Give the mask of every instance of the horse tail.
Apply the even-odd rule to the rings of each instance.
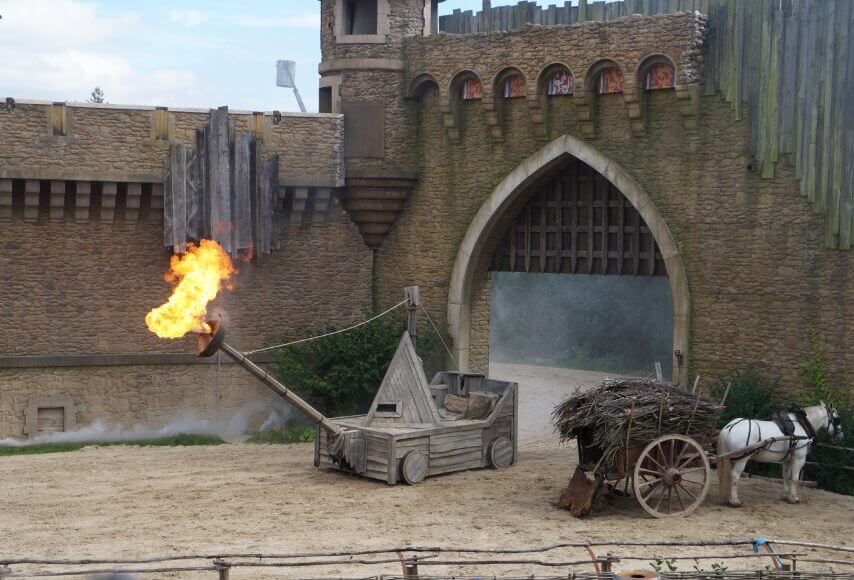
[[[731,473],[732,463],[730,457],[716,460],[716,469],[718,476],[720,498],[723,503],[729,503],[731,488]],[[722,430],[718,436],[717,447],[717,452],[719,458],[729,451],[726,444],[727,430]]]

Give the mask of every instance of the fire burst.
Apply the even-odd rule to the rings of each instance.
[[[189,244],[185,255],[175,255],[171,258],[170,271],[166,276],[166,280],[174,284],[174,291],[166,303],[150,311],[145,318],[149,330],[161,338],[181,338],[187,333],[194,330],[210,331],[204,320],[208,303],[216,297],[224,282],[231,278],[236,272],[231,260],[218,243],[211,240],[201,240],[199,245]]]

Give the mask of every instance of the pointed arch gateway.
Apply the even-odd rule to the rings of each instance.
[[[458,251],[450,282],[448,309],[448,322],[455,358],[463,370],[469,370],[471,319],[471,294],[477,271],[487,262],[494,267],[502,252],[498,237],[507,239],[502,230],[512,224],[521,208],[519,203],[527,201],[535,187],[548,182],[569,162],[574,160],[589,167],[607,181],[609,191],[615,188],[634,209],[645,225],[652,242],[652,253],[646,256],[652,269],[647,271],[646,275],[661,273],[661,262],[670,282],[673,305],[673,365],[675,382],[685,385],[688,378],[688,350],[690,315],[690,296],[686,273],[680,252],[668,227],[648,194],[623,168],[587,143],[570,135],[564,135],[546,145],[525,160],[500,183],[483,203],[468,228]],[[622,271],[627,274],[635,274],[634,269]],[[639,222],[637,232],[642,231]]]

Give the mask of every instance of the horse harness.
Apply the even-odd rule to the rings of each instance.
[[[796,427],[794,422],[789,415],[792,414],[803,429],[807,435],[808,440],[807,445],[810,449],[818,436],[817,432],[809,421],[803,409],[793,404],[790,408],[788,412],[775,412],[771,419],[776,423],[784,436],[795,436]],[[748,430],[747,441],[750,441],[754,424],[750,419],[742,418],[724,428],[730,431],[737,425],[743,421],[748,421]],[[794,451],[798,449],[798,440],[789,440],[788,447],[782,461],[785,461]],[[731,458],[734,462],[750,456],[758,452],[758,450],[754,450],[739,456]],[[759,436],[759,441],[762,441],[761,426],[757,424],[756,426]],[[773,443],[766,445],[763,450],[767,451]]]
[[[804,410],[793,403],[787,412],[777,412],[773,415],[772,419],[781,430],[784,436],[795,436],[795,425],[790,416],[794,415],[797,422],[804,430],[808,438],[808,452],[816,440],[818,435],[814,427],[808,419]],[[790,440],[787,451],[783,458],[785,461],[797,448],[797,440]]]

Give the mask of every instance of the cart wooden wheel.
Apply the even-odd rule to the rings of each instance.
[[[406,483],[413,485],[423,482],[427,475],[428,471],[428,460],[424,453],[417,451],[410,451],[404,458],[401,467],[402,476]]]
[[[642,451],[635,464],[633,476],[633,490],[638,501],[645,511],[657,518],[680,517],[689,515],[702,503],[708,491],[711,473],[709,462],[704,450],[694,439],[681,435],[665,435],[649,443]]]
[[[511,440],[506,437],[502,436],[497,438],[490,444],[488,457],[490,461],[491,466],[497,469],[502,469],[510,466],[513,460],[513,446]]]

